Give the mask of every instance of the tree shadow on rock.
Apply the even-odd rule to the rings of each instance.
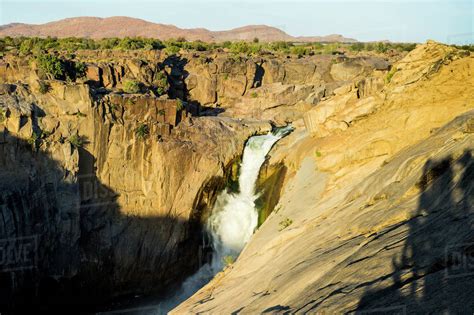
[[[199,267],[200,226],[171,216],[144,216],[124,214],[117,202],[118,194],[99,180],[96,175],[94,156],[84,148],[70,148],[72,154],[64,162],[73,162],[75,154],[74,150],[78,150],[79,166],[77,173],[72,169],[66,168],[45,151],[34,149],[31,143],[15,137],[5,130],[0,133],[0,312],[5,313],[28,313],[33,309],[40,312],[85,313],[101,310],[116,297],[164,292],[193,272]],[[68,144],[64,144],[57,152],[66,149]]]
[[[392,285],[379,290],[373,289],[367,291],[358,303],[358,314],[394,314],[417,313],[472,313],[474,309],[474,224],[474,162],[471,151],[467,151],[459,158],[448,157],[440,161],[428,160],[424,167],[423,174],[417,185],[421,192],[416,213],[408,222],[408,235],[400,255],[392,259]]]

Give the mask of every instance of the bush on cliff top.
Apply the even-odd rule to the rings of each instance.
[[[153,78],[153,85],[155,88],[155,90],[158,95],[162,95],[168,92],[170,86],[166,74],[163,72],[156,72]]]
[[[141,91],[141,86],[140,82],[131,80],[127,81],[126,81],[123,87],[124,92],[128,93],[129,94],[133,94],[140,93]]]
[[[65,71],[66,71],[64,62],[58,57],[54,55],[48,54],[41,54],[36,57],[37,66],[43,73],[55,79],[65,79]]]
[[[243,41],[239,41],[239,42],[232,42],[229,48],[232,53],[257,54],[262,51],[262,45],[258,43],[251,43]]]
[[[84,77],[86,74],[87,67],[85,63],[81,62],[75,62],[73,63],[74,71],[74,76],[77,78]]]
[[[79,50],[100,50],[105,49],[128,50],[159,50],[163,49],[170,54],[177,54],[181,49],[195,51],[209,51],[218,48],[226,48],[234,53],[257,54],[263,51],[269,51],[278,53],[302,55],[307,54],[330,54],[341,49],[356,51],[370,51],[385,52],[389,50],[404,51],[411,51],[416,44],[406,43],[322,43],[317,42],[313,43],[301,43],[295,44],[290,42],[280,41],[265,43],[256,40],[252,42],[240,41],[217,43],[207,43],[200,41],[188,41],[184,38],[174,39],[163,41],[156,39],[135,37],[115,38],[108,38],[95,40],[87,38],[59,38],[49,37],[45,38],[33,37],[29,38],[25,37],[5,37],[0,40],[0,52],[18,50],[20,54],[25,55],[45,50],[47,51],[52,50],[73,52]],[[472,45],[462,48],[472,50]]]
[[[42,52],[35,57],[36,62],[38,67],[42,73],[52,79],[65,80],[65,79],[72,80],[85,76],[87,67],[84,63],[63,59],[55,55]]]

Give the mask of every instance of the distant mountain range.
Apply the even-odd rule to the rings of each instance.
[[[137,36],[151,38],[166,39],[182,37],[188,40],[199,40],[210,42],[234,41],[239,40],[250,41],[257,37],[262,42],[277,41],[318,42],[356,42],[356,40],[351,38],[346,38],[341,35],[335,34],[324,36],[294,37],[277,28],[264,25],[251,25],[237,28],[225,31],[211,31],[204,28],[182,29],[172,25],[154,23],[139,19],[127,17],[111,17],[107,18],[89,17],[75,17],[38,25],[18,23],[14,23],[0,26],[0,37],[9,36],[33,36],[44,37],[48,36],[57,37],[84,37],[96,39],[111,37],[135,37]]]

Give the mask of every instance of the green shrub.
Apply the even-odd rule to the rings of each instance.
[[[39,55],[43,52],[53,50],[71,52],[79,50],[117,49],[124,50],[146,50],[165,49],[166,52],[171,55],[179,53],[180,49],[200,51],[208,51],[215,48],[226,48],[237,54],[260,54],[263,50],[287,54],[293,53],[299,56],[324,53],[330,54],[342,48],[357,52],[362,51],[376,51],[380,53],[384,53],[391,49],[399,51],[409,51],[415,48],[416,44],[410,43],[352,43],[348,44],[344,43],[307,43],[296,45],[290,42],[280,41],[268,43],[263,43],[256,37],[251,42],[238,41],[236,42],[226,41],[222,43],[207,43],[200,41],[187,41],[184,38],[172,39],[163,42],[157,39],[142,38],[138,37],[114,38],[107,38],[96,40],[88,38],[59,38],[49,37],[45,38],[33,37],[6,37],[0,39],[0,53],[4,52],[17,50],[22,55],[29,55],[27,54]],[[474,50],[472,45],[456,46],[457,48],[468,50]]]
[[[253,98],[257,98],[258,96],[259,95],[255,92],[253,92],[249,95]]]
[[[25,40],[20,44],[19,51],[21,55],[26,55],[30,54],[33,50],[33,49],[38,43],[38,42],[37,38],[29,38]]]
[[[248,43],[243,41],[238,41],[240,42],[232,42],[229,49],[233,53],[247,53],[249,50],[249,45]]]
[[[363,50],[364,50],[364,45],[365,44],[357,42],[359,43],[357,43],[351,44],[349,47],[350,50],[354,51],[359,52]]]
[[[386,83],[390,83],[394,75],[398,70],[397,68],[392,68],[388,73],[386,77]]]
[[[164,109],[160,109],[158,112],[159,115],[164,116],[165,116],[166,112]]]
[[[188,50],[205,51],[207,51],[211,49],[212,47],[211,45],[198,40],[199,41],[189,42],[184,42],[180,45],[182,46],[177,46]]]
[[[0,52],[4,52],[6,51],[6,47],[7,47],[4,39],[0,38]]]
[[[173,55],[178,54],[181,48],[179,46],[171,45],[169,46],[165,46],[167,47],[163,50],[170,55]]]
[[[36,61],[39,69],[45,74],[55,79],[65,79],[65,65],[63,60],[56,56],[51,54],[42,54],[36,57]]]
[[[471,45],[452,45],[455,47],[459,49],[466,50],[472,52],[474,51],[474,44],[469,44]]]
[[[50,84],[47,82],[41,80],[41,81],[37,82],[39,83],[39,91],[41,94],[45,94],[49,92],[51,88]]]
[[[34,132],[33,132],[29,139],[26,141],[31,145],[35,145],[37,140],[41,137],[40,136],[38,133]]]
[[[338,43],[328,43],[323,46],[322,52],[325,54],[334,54],[338,52],[342,46],[342,44]]]
[[[85,143],[85,139],[77,134],[73,134],[75,135],[71,135],[68,139],[68,141],[73,147],[78,148],[82,147]]]
[[[177,99],[176,110],[179,111],[183,110],[185,108],[185,104],[184,103],[181,99]]]
[[[6,111],[4,108],[0,108],[0,123],[4,122],[6,119],[7,118]]]
[[[375,46],[375,50],[380,53],[383,53],[387,52],[388,48],[388,45],[384,44],[386,43],[378,42]]]
[[[280,228],[280,232],[281,231],[290,226],[293,222],[294,221],[289,218],[285,218],[284,220],[279,223]]]
[[[278,51],[286,53],[288,53],[290,48],[292,45],[293,44],[283,41],[278,41],[270,43],[269,48],[274,51]]]
[[[240,41],[236,42],[232,42],[229,47],[230,51],[235,54],[241,54],[239,53],[248,54],[256,54],[260,53],[262,49],[262,45],[257,42],[258,43],[250,43],[243,41]]]
[[[147,124],[142,123],[136,128],[135,133],[137,137],[137,138],[142,139],[146,138],[149,134],[149,128]]]
[[[157,94],[162,95],[168,92],[169,88],[169,84],[168,79],[165,73],[163,72],[157,72],[154,76],[153,85],[155,86]]]
[[[135,94],[140,92],[141,90],[141,86],[140,82],[131,80],[127,81],[126,81],[123,87],[124,92],[128,93],[129,94]]]
[[[325,47],[324,46],[322,43],[316,42],[318,43],[313,43],[311,44],[311,48],[314,50],[321,50]]]
[[[394,49],[398,50],[399,51],[404,51],[408,52],[416,48],[416,43],[397,43],[393,44],[389,43],[388,45]]]
[[[367,51],[371,51],[375,50],[376,47],[374,43],[366,43],[365,46],[365,50]]]
[[[120,39],[116,38],[105,38],[107,39],[103,39],[98,42],[99,49],[112,49],[119,45]]]
[[[165,94],[167,92],[161,87],[156,87],[156,93],[160,96]]]
[[[306,47],[302,46],[294,46],[290,48],[290,53],[299,56],[303,56],[308,54],[308,49]]]
[[[38,67],[41,71],[49,77],[56,79],[63,80],[67,80],[68,82],[76,80],[77,78],[84,77],[86,74],[87,67],[85,63],[81,62],[64,59],[51,54],[44,54],[44,53],[37,56],[36,59]],[[74,58],[74,55],[69,55],[68,58]]]
[[[222,258],[222,264],[223,262],[224,266],[227,266],[232,265],[235,261],[235,257],[231,256],[232,255],[227,255]]]
[[[74,62],[74,67],[75,77],[78,78],[84,77],[86,75],[87,67],[85,63],[81,62]]]
[[[256,55],[261,53],[262,49],[263,49],[261,44],[256,43],[258,44],[253,44],[249,46],[249,53],[252,54]]]
[[[52,133],[52,131],[48,131],[45,130],[41,131],[40,139],[45,139],[49,137]]]
[[[143,49],[145,46],[145,42],[139,38],[134,38],[126,37],[122,39],[121,39],[117,46],[115,47],[118,49],[126,50],[130,50]]]

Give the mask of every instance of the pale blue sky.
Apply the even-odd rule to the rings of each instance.
[[[450,43],[473,43],[474,21],[474,0],[448,0],[430,1],[426,0],[410,1],[405,0],[393,1],[376,0],[362,1],[351,0],[341,1],[318,0],[308,1],[277,1],[265,0],[243,1],[199,1],[179,0],[175,1],[127,0],[74,0],[52,1],[30,0],[0,0],[0,24],[18,22],[38,24],[69,17],[82,16],[131,16],[158,23],[172,24],[184,28],[202,27],[212,30],[223,30],[250,24],[265,24],[278,27],[292,35],[324,35],[336,33],[363,41],[388,39],[394,41],[423,42],[429,39]]]

